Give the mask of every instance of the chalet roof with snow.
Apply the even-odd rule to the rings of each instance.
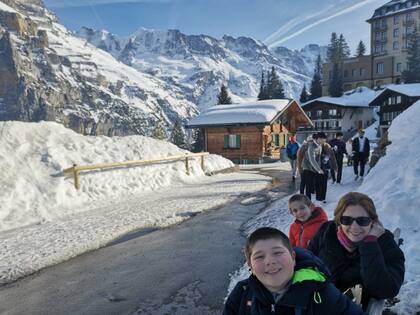
[[[301,105],[303,108],[309,105],[317,102],[331,104],[336,106],[351,107],[368,107],[370,102],[374,99],[378,92],[370,89],[366,87],[360,87],[346,92],[340,97],[336,97],[326,96],[311,100]]]
[[[384,90],[380,91],[380,92],[375,98],[371,100],[370,105],[372,106],[376,106],[375,102],[385,93],[391,91],[408,96],[409,97],[420,97],[420,83],[414,83],[410,84],[392,84],[386,85]]]
[[[274,99],[272,100],[268,100],[249,102],[245,103],[213,106],[202,112],[197,116],[191,119],[187,125],[188,128],[192,128],[212,126],[245,125],[257,125],[268,124],[272,122],[284,112],[294,101],[290,99]]]

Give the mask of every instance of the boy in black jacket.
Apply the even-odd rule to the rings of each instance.
[[[343,314],[364,314],[361,308],[352,302],[339,291],[329,280],[329,273],[321,261],[308,251],[300,248],[293,249],[286,235],[277,229],[266,227],[257,230],[250,235],[246,243],[245,252],[247,262],[253,274],[249,278],[238,283],[230,294],[226,302],[223,315],[249,315],[280,314],[291,315],[310,314],[314,315]]]

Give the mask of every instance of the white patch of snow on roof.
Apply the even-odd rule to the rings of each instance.
[[[420,96],[420,83],[413,83],[411,84],[394,84],[386,85],[384,90],[381,94],[387,90],[391,90],[411,97],[418,96]]]
[[[316,101],[333,104],[339,106],[368,107],[370,102],[372,101],[379,92],[370,89],[366,87],[359,87],[355,89],[346,92],[340,97],[336,97],[326,96],[318,98],[302,104],[302,107],[306,106]]]
[[[209,108],[191,120],[188,125],[192,126],[203,125],[237,124],[238,123],[266,123],[271,121],[276,115],[287,107],[291,100],[287,99],[276,99],[274,100],[255,101],[251,102],[238,104],[221,105],[217,105]]]

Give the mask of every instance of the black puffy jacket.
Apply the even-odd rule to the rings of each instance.
[[[361,308],[353,303],[338,290],[328,279],[329,272],[320,260],[307,250],[300,248],[295,248],[296,254],[296,259],[295,274],[293,278],[292,283],[288,290],[280,300],[276,303],[272,295],[253,274],[247,279],[239,282],[230,294],[226,302],[223,315],[273,315],[277,314],[288,315],[334,315],[355,315],[364,314]],[[309,270],[308,274],[313,274],[315,277],[302,276]],[[301,274],[299,282],[297,279],[299,272]]]
[[[386,229],[384,234],[378,238],[377,242],[359,242],[357,250],[351,253],[344,248],[339,242],[337,238],[337,228],[335,222],[330,221],[323,224],[308,245],[308,249],[324,261],[331,272],[332,276],[332,282],[342,291],[361,283],[363,287],[362,303],[365,307],[371,297],[378,299],[391,298],[397,295],[404,279],[405,267],[404,268],[405,259],[403,253],[394,240],[393,234]]]

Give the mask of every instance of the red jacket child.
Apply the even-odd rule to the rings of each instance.
[[[295,218],[295,222],[291,224],[289,232],[289,238],[292,246],[294,246],[306,248],[313,237],[323,223],[328,221],[328,218],[325,212],[321,207],[317,207],[311,202],[307,196],[298,194],[291,197],[289,201],[289,208],[291,213]]]

